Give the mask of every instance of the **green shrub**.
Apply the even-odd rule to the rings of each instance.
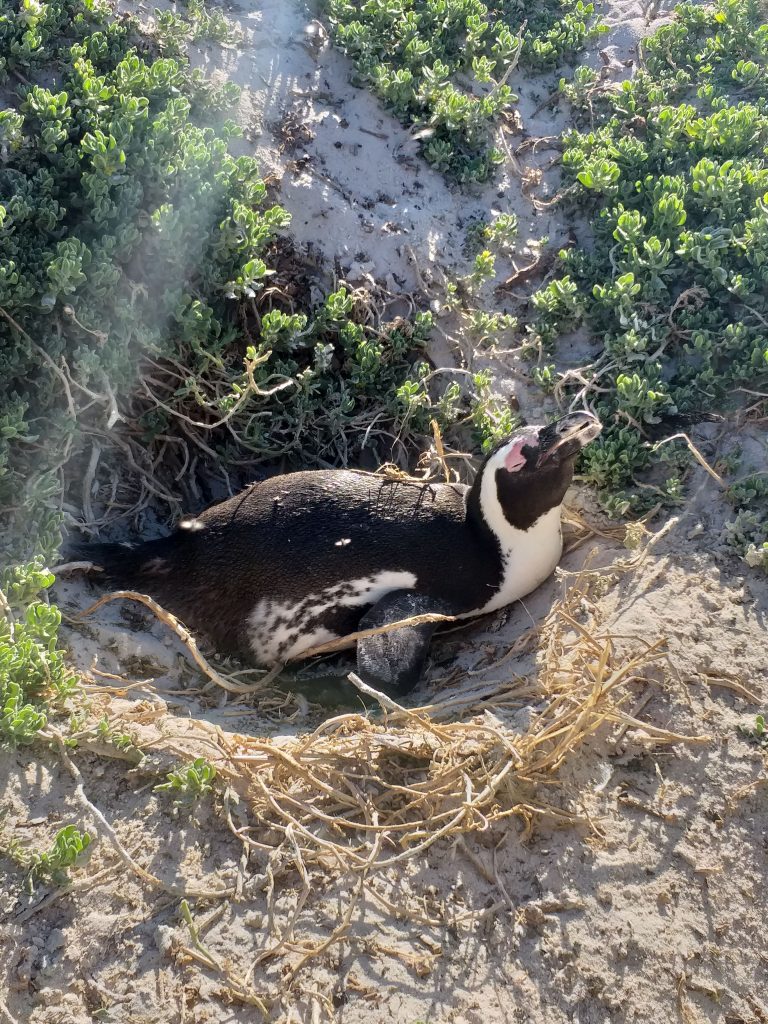
[[[3,111],[9,150],[0,170],[0,340],[4,393],[0,401],[0,506],[10,510],[10,525],[27,540],[23,555],[39,550],[49,555],[58,541],[52,500],[61,490],[59,474],[80,440],[82,429],[103,432],[103,418],[92,413],[115,406],[116,396],[130,393],[142,355],[159,359],[179,353],[179,336],[215,363],[233,337],[226,321],[225,294],[255,286],[267,272],[258,255],[287,221],[284,211],[265,202],[265,190],[252,160],[228,156],[226,143],[238,130],[226,122],[218,134],[195,121],[212,115],[233,96],[231,90],[215,91],[181,60],[154,59],[130,22],[112,22],[107,6],[76,0],[36,4],[13,4],[0,23],[0,46],[7,55],[7,73],[53,66],[58,70],[56,92],[38,85],[16,87],[19,109]]]
[[[765,714],[762,713],[755,715],[754,724],[750,726],[739,726],[739,730],[743,736],[758,746],[768,749],[768,729],[766,726],[766,718]]]
[[[213,41],[225,44],[234,44],[241,41],[241,33],[226,17],[221,11],[216,9],[209,11],[202,0],[187,0],[182,14],[167,10],[154,9],[155,32],[159,49],[164,54],[177,56],[184,53],[188,42]]]
[[[550,351],[558,335],[581,325],[599,345],[590,373],[595,374],[594,407],[607,426],[599,442],[586,451],[581,468],[615,510],[645,507],[659,498],[658,491],[638,491],[633,485],[651,462],[652,427],[680,416],[688,422],[739,403],[738,386],[760,390],[768,378],[768,161],[768,93],[763,69],[768,57],[768,30],[759,6],[749,0],[721,0],[713,7],[683,4],[674,23],[661,28],[644,44],[645,70],[613,92],[593,97],[594,125],[588,130],[566,132],[563,159],[569,201],[580,205],[594,219],[594,247],[589,253],[574,248],[560,254],[560,275],[533,296],[532,336],[540,350]],[[765,540],[768,508],[765,492],[755,493],[736,505],[756,519],[739,546]],[[674,481],[666,496],[675,501],[680,491]]]
[[[155,786],[155,791],[167,791],[175,794],[181,800],[196,800],[211,792],[217,774],[216,768],[203,758],[199,758],[169,773],[167,782]]]
[[[81,832],[76,825],[67,825],[58,831],[49,850],[42,853],[30,855],[28,860],[29,870],[28,878],[30,890],[36,881],[46,881],[62,885],[66,880],[69,869],[81,861],[91,843],[91,835],[87,832]]]
[[[63,827],[57,832],[49,848],[40,852],[32,851],[11,834],[9,837],[0,830],[0,853],[7,857],[19,867],[26,872],[24,888],[30,894],[34,892],[36,884],[41,883],[54,886],[67,885],[69,869],[78,865],[84,858],[92,840],[88,832],[81,832],[77,826],[71,824]]]
[[[502,112],[517,101],[504,78],[518,57],[522,66],[543,69],[553,67],[582,48],[585,42],[608,29],[592,23],[593,5],[577,0],[546,1],[533,11],[520,0],[495,5],[477,0],[367,0],[363,4],[349,0],[324,0],[337,45],[354,61],[360,81],[369,85],[398,117],[423,129],[423,155],[436,169],[461,182],[484,182],[504,156],[493,144],[493,131]]]
[[[368,439],[374,445],[399,435],[404,420],[423,428],[425,362],[419,355],[432,323],[427,313],[404,327],[370,329],[366,306],[340,289],[315,309],[296,313],[289,298],[281,303],[281,278],[269,265],[275,240],[290,218],[270,201],[253,159],[229,155],[228,143],[240,130],[219,113],[238,93],[233,87],[214,88],[181,57],[156,57],[154,40],[141,35],[132,20],[111,21],[109,8],[95,0],[52,0],[31,7],[17,0],[0,22],[5,76],[56,67],[57,88],[14,84],[19,106],[0,112],[0,137],[4,155],[0,170],[0,366],[5,387],[0,400],[0,507],[17,559],[52,553],[57,546],[62,487],[71,476],[79,488],[84,466],[74,461],[86,443],[109,447],[115,425],[127,420],[134,461],[148,474],[162,473],[162,448],[185,446],[197,458],[224,468],[286,456],[304,464],[337,464],[357,457],[367,426],[378,424]],[[417,400],[413,409],[403,396],[412,393]]]
[[[74,676],[65,664],[63,654],[57,647],[57,635],[61,619],[59,611],[38,598],[38,593],[51,585],[54,577],[38,563],[8,569],[0,575],[2,598],[0,605],[0,742],[20,745],[31,741],[47,721],[46,708],[54,706],[71,694],[75,684]]]

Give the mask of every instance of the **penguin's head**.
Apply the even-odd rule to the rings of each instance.
[[[587,412],[575,412],[567,415],[545,426],[528,426],[517,431],[499,446],[487,459],[482,470],[483,477],[491,477],[485,481],[484,491],[489,503],[495,498],[500,506],[504,517],[511,525],[526,531],[546,512],[560,505],[572,480],[576,458],[580,451],[600,434],[602,426],[595,416]]]

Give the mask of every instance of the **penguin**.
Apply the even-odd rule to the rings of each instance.
[[[170,536],[130,546],[115,544],[78,544],[76,555],[100,567],[111,584],[149,594],[196,632],[205,634],[220,652],[235,654],[262,667],[280,665],[327,641],[429,612],[464,619],[495,611],[529,594],[552,574],[562,554],[561,509],[578,453],[599,435],[602,425],[592,414],[578,411],[545,426],[522,427],[494,448],[483,461],[471,485],[392,478],[349,469],[294,472],[257,481],[237,495],[181,522]],[[404,696],[416,685],[422,673],[433,633],[439,621],[406,626],[357,640],[357,673],[366,684],[394,696]]]

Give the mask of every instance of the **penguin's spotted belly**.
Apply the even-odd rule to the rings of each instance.
[[[206,634],[219,651],[238,654],[261,665],[281,664],[322,643],[367,628],[377,628],[428,613],[464,618],[493,611],[525,596],[551,574],[561,555],[560,511],[579,451],[600,433],[600,423],[589,413],[573,413],[545,427],[526,427],[516,432],[486,457],[471,486],[388,478],[350,470],[304,472],[270,478],[180,524],[172,536],[129,548],[111,544],[81,546],[72,556],[96,562],[114,585],[150,594],[190,628]],[[357,643],[358,672],[366,683],[395,694],[408,692],[420,677],[436,622],[432,620],[378,633]]]
[[[348,634],[354,631],[364,608],[374,605],[385,595],[396,590],[413,588],[417,582],[414,573],[385,571],[374,576],[341,582],[292,602],[267,599],[259,600],[249,616],[249,643],[254,658],[258,664],[267,666],[288,661],[312,647]]]

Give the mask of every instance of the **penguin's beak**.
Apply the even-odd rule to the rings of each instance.
[[[602,430],[601,422],[592,414],[587,412],[575,412],[567,415],[542,428],[539,432],[539,456],[536,464],[537,468],[549,462],[555,462],[573,456],[598,436]]]

